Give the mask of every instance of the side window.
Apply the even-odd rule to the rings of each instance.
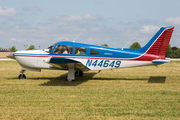
[[[90,51],[90,55],[99,55],[99,51],[91,49]]]
[[[64,45],[57,45],[53,52],[56,54],[72,54],[73,48],[72,46]]]
[[[78,55],[86,55],[86,53],[87,49],[83,47],[75,47],[75,54]]]

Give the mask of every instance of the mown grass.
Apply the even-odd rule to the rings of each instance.
[[[153,66],[140,67],[132,68],[116,69],[112,71],[110,70],[104,70],[97,74],[97,71],[86,72],[82,78],[76,78],[76,82],[68,82],[64,81],[67,71],[47,70],[42,70],[42,73],[29,71],[25,72],[27,79],[21,80],[17,79],[21,67],[14,61],[0,61],[0,119],[19,119],[17,120],[26,119],[114,119],[180,119],[180,62],[173,62],[161,65],[157,67]]]

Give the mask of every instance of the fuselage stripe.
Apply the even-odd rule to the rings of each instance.
[[[122,58],[109,58],[95,57],[76,57],[72,56],[74,57],[70,56],[53,56],[49,55],[47,56],[33,55],[16,55],[14,56],[25,57],[46,57],[59,58],[72,59],[95,59],[108,60],[137,60],[133,58],[131,58],[127,59],[126,57],[126,59]],[[150,60],[144,60],[147,61],[152,61]]]

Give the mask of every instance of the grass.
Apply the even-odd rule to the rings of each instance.
[[[75,82],[68,82],[64,81],[67,71],[43,70],[41,73],[28,71],[25,72],[27,79],[19,80],[17,78],[21,69],[17,62],[13,61],[0,61],[0,119],[14,119],[22,120],[35,119],[114,119],[180,119],[180,62],[177,61],[157,66],[149,66],[132,68],[116,69],[112,71],[110,70],[104,70],[97,74],[98,71],[85,72],[83,78],[77,78]]]

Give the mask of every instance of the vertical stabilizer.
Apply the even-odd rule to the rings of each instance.
[[[164,57],[166,53],[171,37],[174,29],[174,27],[162,27],[153,37],[144,47],[140,49],[140,51],[146,53],[146,54],[150,54]]]

